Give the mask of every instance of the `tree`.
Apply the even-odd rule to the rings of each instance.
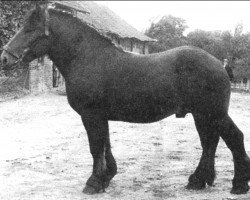
[[[187,40],[190,45],[196,46],[208,52],[216,57],[222,61],[227,58],[230,68],[233,69],[234,74],[237,79],[250,77],[250,68],[249,70],[250,62],[250,33],[243,34],[243,24],[237,24],[235,28],[234,32],[226,31],[210,31],[198,30],[191,32],[187,35]]]
[[[214,32],[201,30],[196,30],[192,32],[190,32],[187,36],[187,40],[189,45],[192,45],[200,48],[208,52],[213,55],[220,60],[222,60],[225,58],[226,54],[224,47],[223,42],[220,36],[222,32],[218,31],[212,31]]]
[[[35,1],[0,1],[0,47],[7,43],[8,40],[12,37],[22,24],[24,20],[24,16],[26,15],[27,11],[31,9],[34,5]]]
[[[35,2],[36,1],[2,1],[0,0],[0,48],[6,44],[9,40],[12,37],[22,24],[24,20],[26,14],[28,10],[29,10],[34,6]],[[1,71],[0,72],[0,76],[8,75],[10,72],[5,71],[7,72]],[[17,76],[23,73],[23,69],[16,70]],[[0,54],[2,53],[0,49]]]
[[[183,45],[187,42],[183,34],[187,27],[185,20],[181,18],[175,17],[171,15],[170,15],[162,17],[157,23],[152,23],[150,27],[150,28],[145,31],[145,34],[150,37],[158,40],[158,41],[149,45],[149,52],[151,53],[155,52],[159,52],[172,48]]]
[[[223,43],[226,51],[228,60],[233,64],[236,64],[234,63],[237,59],[241,59],[245,57],[249,54],[249,34],[243,34],[243,25],[241,24],[237,24],[239,25],[236,25],[234,33],[230,33],[229,31],[223,32],[222,37]]]
[[[233,71],[236,82],[238,80],[243,80],[241,79],[248,78],[249,80],[250,76],[250,57],[245,57],[247,58],[240,59],[235,61],[235,66],[236,66]]]
[[[226,54],[226,58],[228,59],[229,63],[229,65],[233,68],[235,76],[237,79],[246,78],[250,78],[250,71],[249,67],[250,61],[250,33],[243,33],[243,25],[241,24],[237,24],[235,28],[234,33],[232,33],[228,31],[223,32],[221,38],[222,38]]]

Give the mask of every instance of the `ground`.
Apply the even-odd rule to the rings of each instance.
[[[243,195],[230,195],[231,183],[233,176],[233,166],[232,157],[224,142],[220,140],[216,155],[216,162],[217,176],[214,187],[209,187],[201,191],[190,191],[185,189],[189,175],[196,169],[201,153],[201,148],[198,135],[195,129],[192,117],[189,113],[185,119],[178,119],[173,116],[156,123],[148,124],[137,124],[118,122],[110,122],[110,130],[113,153],[117,161],[118,167],[118,173],[104,193],[90,196],[82,193],[84,185],[92,170],[92,160],[89,149],[86,133],[79,116],[68,106],[66,96],[55,94],[47,94],[38,96],[27,96],[23,98],[0,103],[0,200],[64,200],[69,199],[82,200],[92,199],[111,200],[119,199],[123,200],[180,199],[214,200],[229,199],[250,199],[250,193]],[[250,156],[250,94],[238,93],[232,93],[230,112],[232,118],[245,135],[246,150]]]

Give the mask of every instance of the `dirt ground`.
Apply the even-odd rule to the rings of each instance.
[[[69,200],[89,200],[93,199],[112,200],[119,199],[123,200],[162,199],[182,199],[213,200],[250,199],[250,192],[245,195],[230,195],[231,183],[233,176],[233,165],[231,153],[226,147],[224,142],[220,140],[216,155],[217,178],[214,187],[209,187],[201,191],[189,191],[184,188],[187,183],[189,175],[196,169],[201,153],[201,148],[198,135],[195,129],[192,117],[189,113],[185,119],[178,119],[173,116],[159,122],[150,124],[136,124],[120,122],[110,122],[110,130],[113,153],[117,161],[118,167],[118,173],[114,178],[105,193],[90,196],[82,193],[84,185],[92,170],[92,158],[90,154],[86,133],[79,116],[67,105],[66,97],[55,94],[47,94],[38,96],[29,96],[16,100],[0,103],[0,200]],[[245,134],[245,141],[246,149],[250,156],[250,94],[232,93],[230,115],[239,127]]]

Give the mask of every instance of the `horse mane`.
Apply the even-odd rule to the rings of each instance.
[[[63,15],[67,17],[71,18],[71,19],[76,21],[76,23],[81,24],[79,25],[83,26],[88,29],[94,33],[98,35],[104,40],[110,44],[112,46],[118,50],[122,52],[125,52],[121,47],[116,45],[111,39],[91,24],[87,23],[88,22],[83,21],[77,17],[73,16],[72,14],[65,11],[53,8],[50,8],[49,11],[54,12],[52,13]]]

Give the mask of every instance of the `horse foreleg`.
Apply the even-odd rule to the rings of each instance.
[[[103,119],[98,113],[89,112],[85,112],[82,116],[82,120],[88,135],[90,149],[93,159],[93,170],[92,174],[88,180],[87,179],[86,185],[83,192],[89,194],[94,194],[103,191],[108,186],[110,181],[115,175],[117,170],[116,163],[111,151],[109,136],[108,121]]]
[[[219,139],[219,135],[217,131],[216,132],[216,128],[215,124],[210,121],[207,117],[200,115],[195,114],[194,117],[196,127],[199,134],[201,143],[203,150],[201,158],[198,166],[195,171],[189,178],[189,182],[187,186],[185,187],[188,189],[196,189],[196,190],[205,188],[207,184],[211,186],[213,184],[215,177],[214,161],[216,149],[218,144]]]
[[[243,134],[234,123],[228,115],[218,121],[218,125],[220,126],[220,134],[223,139],[228,147],[231,151],[233,156],[234,164],[234,177],[232,183],[233,187],[232,188],[231,193],[238,194],[242,194],[246,193],[249,189],[248,182],[250,179],[250,160],[245,150],[244,143],[244,138]]]

